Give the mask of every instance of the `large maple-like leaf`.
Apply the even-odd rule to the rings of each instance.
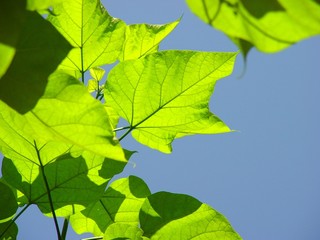
[[[147,197],[141,208],[139,216],[139,225],[130,225],[123,222],[117,222],[109,226],[105,232],[104,239],[131,239],[136,240],[149,239],[153,240],[160,239],[171,239],[175,240],[188,239],[200,239],[229,240],[241,240],[241,237],[234,230],[225,217],[206,204],[202,203],[198,200],[190,196],[182,194],[177,194],[165,192],[158,192]]]
[[[171,152],[171,143],[175,138],[195,134],[208,134],[229,132],[230,130],[219,118],[209,111],[208,103],[217,80],[230,74],[232,71],[236,53],[223,53],[184,51],[165,51],[148,55],[141,59],[122,62],[110,71],[107,82],[105,92],[106,104],[114,108],[118,114],[129,122],[130,126],[122,128],[127,130],[124,136],[131,131],[134,138],[138,141],[150,147],[165,152]]]
[[[60,67],[67,70],[83,73],[93,67],[99,66],[112,63],[117,60],[122,48],[125,37],[125,32],[126,26],[124,22],[110,16],[99,0],[81,0],[77,1],[64,1],[60,4],[56,5],[53,10],[53,14],[49,15],[48,19],[58,30],[72,45],[74,48],[69,54],[67,58],[63,61]]]
[[[140,178],[133,176],[128,176],[130,177],[117,180],[110,185],[102,197],[96,202],[88,206],[86,209],[71,216],[70,221],[74,230],[79,234],[87,232],[91,232],[96,236],[103,236],[107,228],[114,223],[124,223],[131,226],[137,226],[139,222],[139,212],[144,201],[151,193],[148,187]]]
[[[222,31],[226,34],[239,46],[242,51],[246,54],[251,47],[254,46],[261,51],[269,53],[276,52],[288,47],[293,44],[304,39],[315,35],[320,34],[320,6],[319,1],[307,0],[262,0],[258,1],[242,0],[205,0],[201,1],[195,0],[187,0],[190,9],[201,19],[205,22]]]
[[[86,88],[76,79],[64,73],[57,72],[50,77],[46,90],[43,96],[39,101],[34,109],[23,115],[19,114],[0,101],[0,148],[2,153],[7,157],[13,159],[38,159],[34,150],[34,141],[40,146],[47,144],[52,141],[59,142],[59,147],[54,147],[48,152],[49,160],[53,156],[58,156],[67,151],[78,152],[88,151],[98,155],[121,161],[126,161],[121,147],[114,138],[114,133],[109,121],[107,113],[101,103],[91,97]]]
[[[116,161],[99,156],[73,157],[69,154],[57,156],[46,162],[52,145],[37,146],[35,142],[34,150],[37,154],[37,158],[28,160],[12,159],[4,158],[2,169],[2,173],[5,180],[12,186],[22,192],[27,200],[24,204],[37,204],[41,211],[46,214],[51,215],[53,210],[50,204],[52,204],[56,215],[66,217],[82,209],[89,204],[98,200],[103,193],[107,183],[114,175],[122,171],[126,163]]]
[[[202,203],[198,200],[190,196],[182,194],[177,194],[165,192],[158,192],[148,197],[141,209],[140,216],[140,226],[144,232],[144,236],[154,239],[199,239],[232,240],[240,240],[241,238],[233,229],[225,217],[206,204]]]

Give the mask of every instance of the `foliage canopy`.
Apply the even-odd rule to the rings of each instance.
[[[120,143],[130,132],[137,141],[151,148],[167,153],[172,151],[171,143],[177,138],[195,134],[214,134],[230,132],[230,128],[209,109],[209,101],[217,81],[231,74],[237,53],[202,52],[183,50],[159,51],[159,44],[179,23],[181,19],[162,25],[140,24],[127,25],[124,21],[110,16],[99,0],[63,1],[59,0],[43,1],[30,0],[26,1],[1,1],[0,7],[0,151],[4,155],[0,185],[0,240],[17,239],[18,227],[15,222],[31,205],[36,204],[43,214],[53,218],[58,240],[65,240],[69,222],[76,233],[90,233],[102,239],[218,239],[233,240],[242,238],[234,230],[226,218],[211,207],[188,195],[165,192],[151,193],[146,183],[135,175],[111,181],[114,176],[122,172],[134,151],[125,150]],[[201,19],[225,32],[239,47],[246,54],[253,45],[264,52],[275,52],[305,38],[319,33],[319,4],[315,1],[261,1],[267,6],[262,13],[260,7],[248,1],[198,1],[186,0],[190,7]],[[103,66],[118,62],[106,76]],[[62,229],[57,222],[59,216],[66,220]],[[120,118],[125,119],[128,125],[118,126]],[[85,72],[90,72],[92,79],[85,79]],[[306,14],[305,8],[312,9],[311,14]],[[280,22],[284,23],[277,28],[273,27]],[[284,35],[283,29],[289,30]],[[307,21],[312,23],[305,27]]]

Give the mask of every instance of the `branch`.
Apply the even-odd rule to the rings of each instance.
[[[34,141],[34,145],[36,150],[37,155],[40,165],[41,173],[43,177],[44,182],[47,190],[49,202],[52,214],[53,214],[53,217],[56,230],[58,236],[58,240],[63,240],[61,236],[59,227],[57,219],[54,208],[53,203],[52,197],[51,194],[49,184],[45,174],[44,167],[41,160],[40,153],[40,152],[36,144],[36,141]]]

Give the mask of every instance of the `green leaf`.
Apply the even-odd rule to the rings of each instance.
[[[113,239],[116,240],[142,240],[143,231],[137,226],[129,225],[131,224],[117,223],[112,223],[107,229],[104,235],[104,239],[109,240]]]
[[[0,4],[0,54],[1,55],[0,62],[0,80],[5,73],[9,67],[14,57],[16,50],[15,48],[18,42],[20,33],[24,24],[26,16],[25,5],[26,5],[25,1],[13,2],[15,1],[1,1]]]
[[[95,79],[89,79],[88,81],[87,88],[90,94],[91,93],[99,90],[100,86],[99,85],[99,81],[98,81]]]
[[[165,192],[158,192],[148,197],[142,206],[139,218],[140,218],[140,226],[144,232],[144,236],[148,237],[151,239],[170,239],[174,240],[195,239],[234,240],[240,240],[241,238],[232,228],[226,218],[206,204],[202,203],[196,199],[190,196],[181,194],[176,194]]]
[[[320,34],[320,6],[319,1],[309,0],[264,0],[260,1],[240,0],[205,0],[201,1],[195,0],[186,0],[192,12],[205,22],[222,31],[231,38],[241,42],[243,40],[249,42],[262,52],[271,53],[279,51],[286,48],[295,43],[307,38]]]
[[[38,150],[35,145],[35,151],[38,151],[38,159],[30,160],[28,162],[14,159],[3,158],[2,173],[5,180],[11,185],[23,193],[28,200],[28,204],[37,204],[40,209],[44,214],[51,215],[50,201],[47,193],[50,192],[55,212],[57,216],[67,217],[74,213],[84,209],[85,206],[100,199],[109,180],[124,169],[125,163],[116,161],[98,156],[82,157],[82,156],[75,158],[67,154],[59,156],[46,162],[41,160],[43,155],[46,160],[46,153],[51,150],[45,145]],[[47,186],[45,181],[49,182]]]
[[[103,77],[105,73],[105,70],[99,67],[94,67],[96,68],[91,68],[90,71],[90,73],[94,80],[95,79],[96,81],[100,81]]]
[[[0,184],[0,197],[1,195],[0,202],[0,223],[6,222],[12,219],[18,208],[18,206],[16,198],[12,190],[8,185],[1,181]]]
[[[64,0],[27,0],[27,9],[32,11],[35,10],[41,10],[48,9],[50,7],[54,6],[54,5],[59,3],[63,1]],[[70,0],[66,0],[64,1],[68,1]]]
[[[132,176],[128,176],[130,177],[117,180],[110,185],[100,200],[92,204],[82,211],[70,217],[70,222],[74,230],[79,234],[87,232],[91,232],[96,236],[103,236],[108,226],[113,223],[123,223],[135,226],[137,226],[139,222],[139,211],[146,197],[151,194],[147,186],[140,178]]]
[[[121,50],[125,36],[125,23],[118,19],[111,17],[102,5],[99,0],[81,0],[77,1],[64,1],[60,4],[56,5],[53,10],[54,14],[50,14],[48,19],[72,45],[74,48],[63,62],[60,67],[71,72],[75,70],[82,73],[94,67],[112,63],[117,60]]]
[[[123,48],[123,50],[121,54],[120,61],[122,61],[139,58],[147,54],[153,53],[158,51],[159,43],[177,26],[181,19],[178,20],[171,23],[160,25],[140,24],[136,24],[130,25],[126,27],[126,36]]]
[[[208,134],[229,132],[230,130],[219,118],[209,111],[208,103],[216,82],[219,79],[229,75],[232,71],[236,53],[222,53],[206,52],[184,51],[165,51],[148,55],[144,58],[136,60],[126,61],[119,64],[110,71],[106,85],[105,93],[106,103],[117,111],[119,115],[128,121],[130,125],[128,131],[124,136],[132,130],[132,136],[141,143],[167,153],[171,151],[171,143],[175,138],[194,134]]]
[[[44,20],[38,13],[25,10],[25,1],[0,1],[0,53],[1,57],[0,64],[0,99],[21,113],[25,113],[34,107],[39,98],[43,95],[49,76],[66,56],[71,48],[70,45],[48,21]]]
[[[116,111],[110,106],[109,106],[105,104],[104,106],[106,111],[108,114],[110,123],[114,130],[115,130],[120,118]]]
[[[15,240],[17,239],[18,229],[17,225],[11,221],[3,223],[0,223],[0,240]],[[9,223],[10,224],[12,225],[9,227]],[[8,226],[9,228],[7,230]]]
[[[109,121],[107,114],[102,104],[96,100],[92,98],[84,86],[76,79],[66,74],[57,72],[51,75],[45,92],[43,96],[39,101],[34,109],[24,115],[18,114],[0,101],[0,135],[2,136],[0,140],[0,149],[5,156],[12,159],[30,160],[38,159],[34,148],[34,140],[40,147],[53,141],[60,143],[56,146],[52,147],[48,152],[48,159],[58,156],[70,150],[78,155],[85,151],[120,161],[126,161],[121,147],[114,138],[114,133]]]

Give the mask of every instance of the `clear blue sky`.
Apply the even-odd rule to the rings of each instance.
[[[267,55],[254,50],[249,53],[246,73],[242,78],[238,78],[241,74],[244,66],[241,56],[237,58],[234,74],[218,82],[210,104],[211,110],[221,118],[233,129],[239,131],[230,134],[218,135],[198,135],[177,140],[173,145],[174,149],[170,156],[148,149],[129,138],[123,141],[124,147],[140,151],[131,160],[137,165],[128,164],[123,176],[130,174],[139,176],[146,181],[152,192],[163,190],[191,195],[209,204],[227,217],[237,232],[246,240],[320,240],[319,206],[320,198],[320,107],[320,67],[318,57],[320,50],[320,36],[303,41],[277,54]],[[165,23],[176,19],[183,15],[180,25],[161,45],[161,49],[189,49],[207,51],[234,51],[238,50],[223,34],[209,27],[192,15],[183,0],[164,0],[160,1],[140,0],[108,0],[103,3],[112,15],[122,19],[129,23]],[[41,217],[35,207],[19,220],[20,228],[19,239],[56,239],[52,219]],[[81,238],[70,232],[68,239],[75,240]]]

